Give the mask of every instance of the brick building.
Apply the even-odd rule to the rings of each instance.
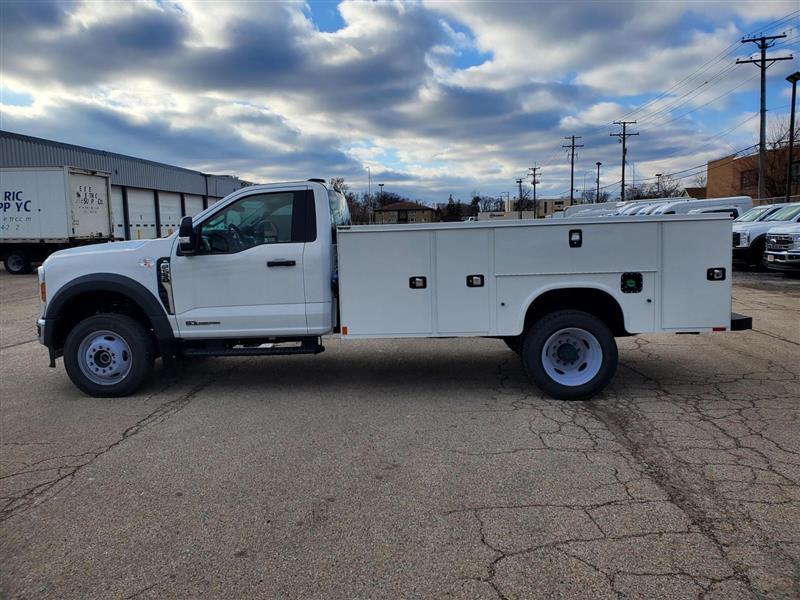
[[[758,153],[739,157],[730,156],[707,162],[707,174],[706,197],[713,198],[746,195],[757,199],[758,193]],[[785,195],[786,168],[788,157],[788,147],[767,151],[767,168],[766,191],[767,197],[780,197]],[[800,148],[797,148],[793,157],[791,195],[800,194]]]
[[[434,210],[430,207],[413,202],[403,201],[391,204],[374,210],[374,223],[378,224],[399,223],[425,223],[434,221]]]

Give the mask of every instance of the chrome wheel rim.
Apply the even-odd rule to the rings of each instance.
[[[563,328],[550,336],[545,343],[541,355],[542,364],[545,371],[550,378],[561,385],[570,386],[579,386],[588,383],[599,373],[603,362],[603,352],[599,342],[595,336],[585,330],[577,328]]]
[[[124,380],[130,372],[132,365],[132,354],[129,345],[125,339],[117,333],[107,330],[91,332],[82,341],[78,350],[78,363],[83,374],[91,381],[99,385],[114,385]]]

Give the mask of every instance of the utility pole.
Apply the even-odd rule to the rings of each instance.
[[[622,167],[621,190],[620,200],[625,201],[625,169],[627,152],[626,143],[627,137],[640,135],[637,133],[627,133],[627,125],[636,124],[636,121],[614,121],[613,124],[620,125],[622,126],[622,133],[611,133],[610,136],[617,137],[622,145]]]
[[[661,178],[663,174],[661,173],[656,173],[655,175],[657,179],[657,197],[661,198]]]
[[[519,179],[515,180],[519,187],[519,191],[517,208],[519,213],[519,219],[522,219],[522,185],[523,179],[519,178]]]
[[[786,180],[786,202],[789,202],[791,193],[793,152],[795,132],[795,115],[796,93],[797,83],[800,78],[800,72],[795,72],[786,78],[792,85],[790,120],[790,132],[788,154]]]
[[[600,198],[599,194],[600,192],[600,168],[602,164],[599,160],[596,164],[597,169],[596,184],[596,190],[595,203],[600,203]]]
[[[533,187],[533,204],[534,218],[537,218],[536,211],[536,202],[537,198],[536,191],[536,187],[539,182],[537,178],[540,167],[536,166],[529,168],[529,174],[531,178],[531,182]]]
[[[756,64],[760,70],[760,127],[758,192],[759,198],[765,198],[765,181],[767,174],[766,137],[766,71],[774,62],[793,59],[792,55],[784,57],[766,57],[766,51],[775,44],[775,40],[788,37],[783,33],[779,35],[742,38],[741,43],[755,43],[760,51],[760,59],[736,59],[736,64]]]
[[[585,147],[581,144],[576,145],[575,142],[576,139],[581,139],[581,136],[571,135],[573,136],[567,136],[563,139],[570,140],[570,145],[562,145],[563,148],[570,148],[571,164],[571,175],[570,182],[571,180],[570,193],[570,206],[572,206],[574,202],[574,169],[575,149],[578,148]]]

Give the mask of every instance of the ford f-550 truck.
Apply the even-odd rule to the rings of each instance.
[[[731,219],[718,215],[542,220],[352,226],[344,197],[318,179],[301,182],[252,186],[236,192],[196,216],[183,218],[178,232],[166,238],[112,243],[65,250],[52,254],[39,270],[42,315],[38,321],[39,339],[49,350],[51,367],[61,355],[70,379],[83,391],[94,396],[123,396],[133,393],[147,377],[158,355],[168,366],[176,356],[238,356],[322,353],[322,335],[339,334],[346,340],[367,338],[488,337],[503,339],[520,357],[528,377],[546,393],[558,399],[588,398],[608,384],[618,364],[615,337],[648,332],[705,332],[750,328],[750,319],[731,314]]]

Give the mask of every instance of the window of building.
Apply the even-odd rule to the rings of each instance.
[[[740,187],[741,189],[757,187],[758,183],[758,169],[752,169],[750,170],[742,171],[740,175]]]
[[[406,210],[401,210],[397,212],[398,216],[398,222],[401,223],[408,223],[408,211]]]

